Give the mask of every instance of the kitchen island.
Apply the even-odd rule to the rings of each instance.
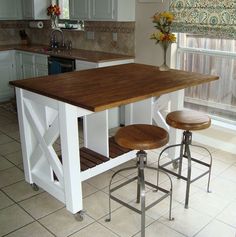
[[[154,106],[154,99],[166,94],[172,93],[173,110],[178,108],[183,99],[176,92],[188,87],[217,80],[218,76],[213,76],[174,70],[164,72],[153,66],[133,63],[122,65],[61,74],[9,82],[16,87],[17,103],[25,178],[27,182],[36,184],[64,203],[70,212],[77,213],[83,209],[81,182],[134,158],[136,152],[127,150],[117,146],[108,133],[108,109],[123,105],[126,105],[126,124],[139,123],[152,123],[158,108]],[[83,117],[83,129],[84,147],[80,147],[79,139],[78,118]],[[54,142],[60,137],[61,151],[61,156],[58,156],[53,147]],[[175,138],[173,130],[169,137]]]

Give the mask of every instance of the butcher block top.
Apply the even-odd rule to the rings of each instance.
[[[132,63],[115,66],[92,69],[82,71],[65,73],[61,74],[14,81],[9,82],[11,85],[55,99],[61,101],[81,107],[95,112],[138,101],[155,96],[159,96],[166,93],[212,81],[219,78],[216,76],[206,75],[177,70],[159,71],[158,67],[141,64]]]
[[[13,50],[19,50],[28,52],[32,53],[43,54],[48,56],[52,56],[79,60],[92,62],[99,63],[107,62],[112,61],[121,60],[134,59],[134,56],[123,55],[121,54],[109,53],[96,51],[79,49],[63,50],[61,49],[57,50],[53,50],[44,45],[0,45],[0,51]]]

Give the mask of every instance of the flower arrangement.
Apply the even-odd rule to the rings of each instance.
[[[151,35],[150,39],[157,41],[154,43],[160,43],[164,51],[164,62],[162,66],[158,68],[163,71],[165,71],[169,69],[169,68],[166,64],[166,53],[168,48],[170,44],[176,42],[176,36],[172,33],[171,32],[171,23],[172,25],[174,19],[174,15],[170,12],[166,11],[164,12],[158,13],[158,12],[154,14],[153,18],[152,16],[152,21],[155,25],[155,28],[159,31],[157,31],[152,34]]]
[[[169,44],[176,42],[176,36],[172,33],[170,31],[171,25],[174,19],[174,17],[172,13],[170,12],[164,11],[166,12],[158,13],[154,13],[156,14],[152,17],[153,21],[151,21],[155,24],[155,28],[159,30],[160,31],[155,32],[151,35],[151,39],[156,40],[156,43],[160,43],[161,42]]]
[[[50,16],[52,24],[52,28],[57,28],[57,21],[58,15],[59,17],[61,13],[60,6],[56,5],[57,4],[53,5],[51,4],[47,9],[47,15]]]
[[[60,7],[57,5],[53,5],[51,4],[47,9],[47,15],[51,17],[54,16],[59,16],[61,14]]]

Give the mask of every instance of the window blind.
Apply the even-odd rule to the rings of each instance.
[[[174,14],[175,18],[172,29],[173,32],[177,32],[192,33],[200,34],[220,38],[225,38],[236,39],[236,0],[170,0],[170,11]]]

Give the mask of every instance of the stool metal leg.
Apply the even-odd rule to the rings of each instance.
[[[185,147],[186,154],[188,158],[188,167],[187,176],[186,189],[185,204],[185,208],[188,209],[189,199],[190,188],[191,180],[191,156],[189,148],[189,146],[187,143]]]
[[[182,141],[180,148],[179,164],[178,170],[178,174],[180,177],[182,173],[182,169],[183,157],[184,147],[185,149],[184,144],[184,142]],[[180,178],[179,176],[178,179]]]
[[[139,166],[140,172],[139,170],[140,178],[140,189],[141,205],[141,237],[145,237],[145,208],[146,210],[145,201],[145,186],[144,169],[144,157],[145,156],[141,155],[139,161]]]
[[[211,172],[212,170],[212,156],[210,151],[205,147],[199,145],[195,145],[191,144],[191,146],[198,147],[205,150],[209,155],[210,159],[209,168],[209,173],[207,187],[207,192],[209,193],[211,192],[210,187]]]
[[[137,196],[136,203],[140,203],[140,184],[141,180],[140,179],[141,175],[140,172],[140,168],[138,168],[138,172],[137,187]]]
[[[115,176],[119,173],[123,171],[134,169],[137,169],[137,166],[131,166],[133,167],[129,167],[121,169],[117,171],[113,174],[111,179],[109,183],[109,205],[108,209],[109,207],[108,218],[104,221],[109,222],[111,219],[111,188],[112,182]]]
[[[138,151],[137,154],[138,171],[137,187],[137,196],[136,203],[140,203],[140,191],[141,175],[141,169],[143,169],[145,165],[147,157],[147,153],[144,151]],[[142,158],[143,168],[141,168],[141,167],[141,160]]]

